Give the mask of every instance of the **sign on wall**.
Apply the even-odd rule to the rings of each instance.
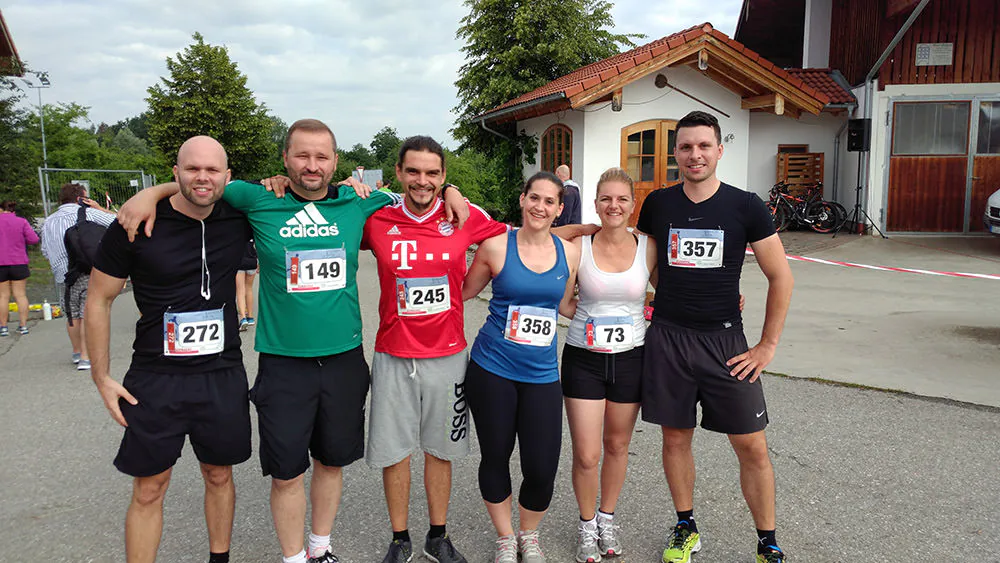
[[[916,66],[949,66],[953,64],[953,43],[918,43],[916,47]]]

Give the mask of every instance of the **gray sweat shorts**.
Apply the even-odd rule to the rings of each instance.
[[[454,355],[436,358],[402,358],[375,351],[372,366],[371,396],[366,461],[371,468],[383,468],[391,466],[403,460],[419,448],[438,459],[453,461],[468,455],[470,448],[469,436],[470,416],[464,390],[464,379],[469,356],[467,350]]]

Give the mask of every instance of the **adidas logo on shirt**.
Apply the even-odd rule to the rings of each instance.
[[[281,228],[279,233],[282,238],[308,238],[334,236],[340,235],[336,223],[330,225],[313,203],[309,203],[286,222],[286,226]]]
[[[386,234],[390,236],[395,235],[401,235],[400,231],[396,225],[393,225],[391,229],[388,230]]]

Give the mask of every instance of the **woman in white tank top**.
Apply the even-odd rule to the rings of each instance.
[[[629,445],[639,409],[644,335],[646,328],[643,310],[650,273],[656,274],[656,241],[628,229],[627,223],[635,207],[633,180],[620,168],[612,168],[603,173],[597,185],[596,207],[603,229],[594,235],[575,239],[573,243],[581,247],[581,259],[576,281],[579,286],[579,299],[565,299],[560,307],[560,314],[572,319],[562,357],[562,386],[573,445],[573,484],[581,514],[578,527],[579,538],[576,560],[581,563],[596,563],[604,555],[620,555],[623,549],[612,518],[625,479]],[[599,472],[603,444],[604,459]],[[599,507],[597,501],[599,489],[601,494]]]

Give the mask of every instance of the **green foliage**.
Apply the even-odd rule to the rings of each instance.
[[[11,200],[18,202],[18,214],[29,218],[39,215],[40,199],[36,173],[34,167],[41,163],[40,158],[36,165],[28,146],[22,136],[28,117],[26,112],[17,106],[24,94],[10,78],[2,77],[0,81],[0,201]]]
[[[506,219],[515,214],[518,189],[523,181],[522,168],[524,158],[533,163],[536,139],[515,131],[513,122],[491,127],[498,130],[506,139],[484,130],[476,118],[489,110],[588,64],[602,60],[618,53],[621,46],[634,46],[632,40],[644,36],[611,33],[614,23],[610,11],[612,3],[602,0],[535,0],[529,3],[518,0],[464,0],[470,14],[464,17],[456,36],[466,42],[463,48],[466,58],[457,81],[459,104],[453,109],[459,115],[452,133],[462,144],[462,149],[473,149],[488,156],[498,173],[499,188],[486,198],[494,209],[507,209]]]
[[[247,78],[230,58],[227,48],[207,44],[199,33],[194,33],[194,42],[174,57],[168,57],[166,61],[169,77],[160,78],[162,83],[147,88],[149,109],[149,135],[152,142],[166,157],[168,162],[175,162],[178,148],[187,139],[196,135],[209,135],[219,141],[227,150],[230,165],[235,177],[258,178],[267,173],[275,149],[270,134],[274,122],[268,119],[266,108],[263,104],[258,104],[253,94],[246,86]]]

